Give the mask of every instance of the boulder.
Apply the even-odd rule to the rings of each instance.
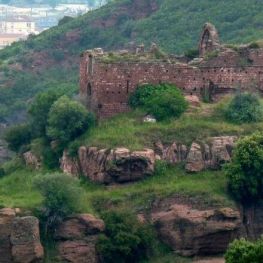
[[[80,239],[85,238],[87,234],[92,235],[94,235],[104,231],[105,227],[103,220],[97,218],[92,215],[88,214],[80,214],[73,217],[68,218],[61,224],[56,232],[55,237],[57,239]]]
[[[214,209],[201,210],[195,209],[190,205],[180,204],[173,204],[165,211],[160,211],[152,213],[151,217],[156,227],[162,241],[168,245],[181,255],[185,256],[204,255],[210,255],[224,253],[226,250],[230,242],[239,236],[239,232],[242,222],[241,217],[239,212],[230,208]]]
[[[5,209],[0,209],[0,257],[0,263],[8,263],[12,261],[10,237],[12,229],[13,221],[16,215],[15,209],[7,208],[3,208]]]
[[[26,166],[31,167],[35,169],[40,169],[42,164],[41,159],[39,158],[34,154],[30,151],[26,152],[23,155],[24,161],[25,159]]]
[[[96,244],[99,234],[103,232],[105,228],[104,222],[100,219],[97,218],[92,215],[88,214],[82,214],[74,216],[68,218],[63,222],[61,224],[56,232],[55,236],[58,246],[58,250],[60,259],[64,261],[75,263],[98,263],[98,256],[96,250]]]
[[[185,169],[189,172],[197,172],[201,171],[205,169],[205,162],[203,157],[203,153],[202,149],[200,145],[196,143],[193,143],[187,156]]]
[[[70,240],[59,243],[58,248],[59,254],[62,259],[68,262],[75,263],[98,263],[98,257],[96,251],[95,245],[94,244],[83,241],[76,240],[72,241],[71,242]]]
[[[12,245],[12,255],[14,262],[24,263],[37,262],[41,262],[44,256],[44,251],[40,241],[39,226],[39,222],[37,218],[32,216],[28,216],[26,217],[18,217],[14,219],[12,229],[11,236],[10,240]]]
[[[195,95],[186,95],[185,98],[187,102],[188,102],[190,106],[194,108],[202,106],[201,105],[201,103],[199,97]]]
[[[235,136],[226,136],[222,137],[213,137],[211,140],[211,153],[212,157],[211,159],[211,163],[210,167],[214,169],[217,169],[221,167],[222,165],[223,164],[230,161],[231,160],[232,152],[235,143],[237,139],[237,137]]]
[[[61,163],[61,168],[64,172],[76,175],[77,174],[81,173],[92,181],[106,184],[117,183],[122,183],[136,181],[153,174],[155,161],[155,154],[153,150],[147,149],[140,151],[135,151],[131,152],[130,150],[125,148],[107,149],[99,149],[95,147],[83,147],[85,146],[79,148],[78,159],[78,163],[76,166],[76,161],[69,157],[68,157],[66,152],[64,152]]]
[[[67,174],[78,176],[81,174],[78,160],[76,159],[78,158],[71,157],[69,156],[67,151],[65,150],[61,159],[60,160],[60,166],[62,171]]]
[[[186,146],[182,144],[175,142],[170,145],[165,147],[160,141],[155,144],[155,151],[158,156],[160,156],[161,159],[166,161],[171,164],[177,164],[185,161],[186,159],[188,150]]]

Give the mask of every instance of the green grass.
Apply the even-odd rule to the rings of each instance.
[[[84,190],[83,202],[83,212],[88,212],[95,213],[102,208],[113,206],[122,208],[128,205],[135,211],[147,210],[156,198],[164,198],[178,194],[185,196],[196,198],[205,205],[233,205],[231,198],[227,195],[226,184],[226,179],[224,175],[221,171],[208,171],[195,174],[187,174],[182,168],[171,166],[142,181],[132,184],[127,184],[116,187],[107,187],[102,185],[98,185],[90,182],[86,179],[82,179],[80,183]],[[0,179],[0,205],[3,207],[18,207],[24,209],[33,209],[41,205],[41,195],[34,189],[33,184],[34,177],[38,174],[45,176],[46,171],[33,171],[22,168]]]
[[[143,113],[138,111],[134,111],[126,114],[121,114],[108,120],[101,121],[99,125],[92,129],[77,140],[78,144],[90,146],[95,146],[103,148],[126,147],[133,150],[142,149],[146,147],[152,148],[154,143],[159,140],[165,143],[170,143],[177,141],[189,145],[194,141],[203,141],[212,136],[237,135],[238,136],[246,135],[256,131],[263,131],[263,122],[239,125],[227,122],[216,112],[218,104],[204,104],[201,109],[198,109],[193,112],[187,112],[179,119],[168,122],[146,123],[142,123]],[[208,114],[204,113],[207,111],[209,112]]]
[[[25,169],[19,169],[11,174],[4,177],[0,179],[0,206],[5,207],[12,207],[16,208],[17,207],[23,209],[33,209],[41,203],[41,196],[38,192],[33,189],[33,180],[37,172]]]

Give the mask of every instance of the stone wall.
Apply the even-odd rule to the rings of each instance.
[[[101,118],[106,118],[114,115],[118,113],[129,111],[128,101],[128,97],[136,88],[139,84],[152,83],[150,84],[167,83],[176,84],[186,95],[191,94],[201,96],[206,88],[215,100],[219,95],[231,92],[237,88],[248,89],[263,89],[263,49],[245,49],[238,52],[232,49],[226,49],[208,60],[204,59],[197,65],[162,62],[127,62],[105,63],[98,57],[94,56],[89,52],[84,53],[81,59],[80,72],[80,91],[81,97],[89,109],[93,111]]]

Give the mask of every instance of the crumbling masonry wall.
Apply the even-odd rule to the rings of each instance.
[[[102,50],[98,49],[84,52],[81,57],[80,70],[80,94],[83,101],[90,110],[96,113],[99,118],[106,118],[129,110],[128,101],[129,95],[134,92],[138,85],[145,84],[152,84],[167,83],[174,84],[182,90],[185,95],[196,95],[202,97],[207,94],[210,99],[216,100],[224,94],[231,92],[237,89],[263,91],[263,48],[257,48],[252,49],[248,46],[242,46],[234,48],[228,48],[220,43],[218,33],[213,24],[206,23],[203,28],[200,38],[199,45],[199,57],[188,63],[179,63],[179,61],[168,57],[165,62],[159,59],[147,61],[147,54],[144,55],[144,60],[139,62],[126,61],[122,59],[118,62],[106,63],[103,59],[104,54]],[[139,55],[138,58],[144,53],[144,45],[137,49]],[[158,51],[158,47],[154,44],[149,53]],[[121,51],[119,55],[121,58]]]
[[[204,89],[212,89],[212,96],[215,98],[221,94],[227,93],[239,88],[247,89],[256,88],[263,91],[263,49],[250,50],[245,59],[233,51],[229,51],[222,55],[208,61],[197,66],[192,66],[188,64],[176,64],[161,62],[127,62],[105,63],[87,53],[84,54],[81,59],[80,76],[80,91],[81,97],[89,109],[93,111],[101,118],[106,118],[122,112],[126,112],[129,110],[128,103],[128,97],[135,90],[138,85],[146,83],[156,84],[161,83],[169,83],[174,84],[180,88],[186,94],[201,96]]]

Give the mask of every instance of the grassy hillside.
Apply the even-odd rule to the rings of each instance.
[[[78,18],[62,22],[58,26],[44,32],[37,36],[32,36],[26,41],[14,44],[0,52],[0,71],[1,76],[0,85],[0,120],[4,121],[8,118],[12,122],[18,121],[13,117],[25,109],[31,99],[37,92],[50,88],[54,89],[65,85],[73,92],[78,90],[78,71],[79,55],[83,50],[101,46],[106,49],[116,49],[125,47],[130,40],[139,43],[143,42],[148,45],[154,40],[167,52],[179,53],[197,46],[202,25],[207,21],[214,23],[218,28],[223,41],[231,43],[239,43],[248,42],[263,37],[263,5],[257,0],[231,0],[221,1],[202,0],[198,1],[190,0],[116,0],[112,3]]]

